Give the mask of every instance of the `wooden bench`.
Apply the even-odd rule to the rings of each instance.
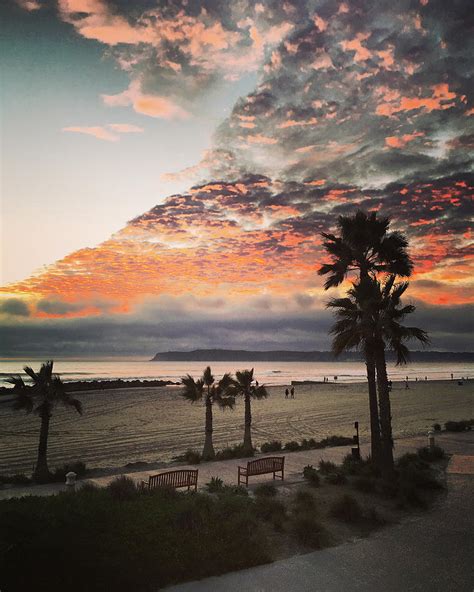
[[[284,464],[285,456],[280,457],[267,457],[255,460],[248,461],[246,467],[238,466],[238,484],[241,485],[241,480],[246,482],[245,483],[248,487],[248,480],[249,476],[253,476],[270,473],[273,473],[273,479],[277,477],[276,473],[281,473],[278,477],[284,480]]]
[[[176,488],[187,487],[188,492],[192,486],[196,492],[197,490],[198,474],[198,470],[188,469],[183,469],[179,470],[171,471],[150,476],[148,482],[144,481],[142,483],[142,488],[147,489],[153,489],[161,487],[167,487]]]

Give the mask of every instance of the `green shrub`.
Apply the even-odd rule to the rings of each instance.
[[[375,479],[368,477],[362,476],[358,476],[354,481],[354,487],[360,491],[367,493],[374,492],[376,489],[376,483]]]
[[[223,488],[223,481],[221,478],[217,477],[211,477],[211,480],[205,486],[208,492],[213,493],[220,492]]]
[[[337,471],[337,467],[334,462],[329,461],[325,461],[321,459],[319,462],[319,470],[322,474],[326,474],[331,473]]]
[[[307,512],[310,510],[315,511],[316,509],[316,501],[314,495],[309,491],[303,489],[299,489],[296,493],[293,499],[294,510],[296,514],[297,513],[302,511]]]
[[[130,500],[138,496],[139,492],[136,482],[132,479],[126,476],[120,476],[113,480],[106,488],[112,498],[115,500],[121,501]]]
[[[323,527],[311,513],[300,513],[293,517],[291,525],[291,530],[301,544],[316,549],[322,548],[327,542],[327,535]]]
[[[222,450],[217,452],[215,456],[215,460],[226,460],[238,458],[243,458],[253,456],[255,450],[254,448],[250,454],[244,447],[242,443],[231,447],[228,447]]]
[[[410,505],[420,507],[426,507],[426,503],[420,495],[419,491],[414,483],[406,481],[401,481],[399,485],[397,495],[401,506]]]
[[[159,489],[152,495],[138,495],[124,502],[115,498],[108,489],[84,490],[80,489],[73,495],[64,492],[54,496],[35,496],[0,501],[0,570],[3,590],[67,590],[74,592],[113,590],[120,592],[157,590],[185,580],[199,579],[260,564],[269,560],[264,532],[255,515],[253,502],[248,498],[233,495],[209,496],[200,493],[169,498]]]
[[[272,523],[275,528],[282,528],[286,515],[286,508],[284,503],[276,499],[269,497],[261,497],[261,496],[256,499],[254,508],[257,517],[265,521]]]
[[[313,438],[310,438],[308,441],[308,445],[310,449],[315,449],[322,448],[321,444]]]
[[[271,483],[265,483],[258,485],[255,489],[254,494],[258,497],[273,497],[277,495],[277,490],[275,486]]]
[[[241,496],[248,497],[249,494],[247,489],[244,486],[240,485],[224,485],[221,490],[220,492],[224,494]]]
[[[372,462],[370,458],[364,459],[361,458],[359,459],[353,457],[352,454],[349,454],[344,457],[341,467],[342,471],[346,474],[351,475],[361,475],[369,477],[371,476],[374,477],[378,475],[378,471],[376,467]]]
[[[360,505],[354,497],[346,494],[332,504],[330,510],[331,515],[339,520],[349,523],[353,523],[361,520],[362,516],[362,511]]]
[[[445,427],[446,431],[453,432],[461,432],[472,429],[471,428],[474,424],[474,420],[462,420],[460,421],[449,421],[445,423]]]
[[[331,447],[349,445],[353,444],[353,437],[347,437],[338,435],[334,435],[325,438],[319,443],[324,447]]]
[[[320,478],[318,473],[316,469],[311,465],[306,465],[303,470],[303,474],[304,478],[308,481],[309,484],[315,487],[319,486],[320,482]]]
[[[27,476],[26,475],[21,473],[22,474],[14,474],[11,478],[11,483],[15,485],[29,485],[32,483],[32,479]]]
[[[198,451],[190,449],[187,449],[185,453],[176,457],[177,462],[183,462],[187,464],[200,464],[202,457],[201,455]]]
[[[82,478],[87,472],[86,465],[85,463],[79,461],[77,462],[64,464],[63,466],[55,469],[54,473],[52,473],[52,480],[59,482],[64,482],[66,478],[66,474],[70,472],[75,472],[78,478]]]
[[[420,448],[417,452],[419,457],[423,460],[427,462],[432,462],[437,461],[443,459],[445,455],[444,451],[441,447],[437,446],[427,447]]]
[[[339,471],[331,473],[328,473],[325,478],[327,482],[333,485],[344,485],[347,481],[347,479],[345,475]]]
[[[433,430],[437,432],[441,432],[442,429],[440,424],[439,423],[435,423],[434,425],[433,423]]]
[[[289,441],[291,442],[287,442],[284,446],[284,450],[291,451],[297,451],[301,450],[301,447],[299,443],[295,441]]]
[[[275,441],[266,442],[262,444],[260,448],[262,453],[267,453],[281,451],[282,449],[282,445],[281,441],[273,440]]]
[[[397,481],[391,481],[383,479],[376,483],[376,489],[382,496],[390,498],[395,498],[398,493],[398,485]]]

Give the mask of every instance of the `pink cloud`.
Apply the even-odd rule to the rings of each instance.
[[[41,3],[36,0],[16,0],[17,5],[21,8],[30,12],[38,10],[42,7]]]
[[[110,107],[127,106],[131,105],[136,112],[153,117],[167,119],[186,119],[191,115],[178,105],[173,102],[170,98],[157,95],[146,94],[142,93],[140,81],[134,80],[126,90],[121,93],[114,95],[101,95],[105,104]]]
[[[114,142],[119,140],[121,137],[109,131],[105,127],[99,126],[72,126],[63,128],[62,131],[68,132],[79,133],[89,135],[101,140]]]
[[[144,129],[138,126],[130,124],[122,124],[118,123],[120,124],[108,124],[108,127],[114,131],[120,133],[140,133],[144,131]]]
[[[278,139],[268,137],[261,134],[256,134],[254,135],[250,135],[246,138],[249,143],[256,144],[265,144],[270,145],[278,143]]]
[[[357,62],[361,61],[365,61],[371,58],[371,54],[367,48],[362,45],[362,41],[366,40],[370,37],[370,33],[358,33],[354,39],[350,40],[345,40],[340,43],[344,51],[351,51],[355,52],[354,59]]]

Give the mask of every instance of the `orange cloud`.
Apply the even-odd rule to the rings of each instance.
[[[100,140],[116,142],[120,139],[120,136],[109,131],[105,128],[101,126],[70,126],[62,129],[62,131],[90,135]]]
[[[139,79],[131,82],[128,88],[121,93],[114,95],[101,95],[104,102],[107,106],[114,107],[119,107],[131,105],[136,112],[156,118],[171,119],[187,119],[190,115],[188,112],[167,97],[156,95],[144,94],[141,89],[141,84]]]
[[[422,132],[416,132],[412,134],[405,134],[401,136],[390,136],[385,138],[385,144],[391,148],[402,148],[406,146],[406,144],[412,141],[418,137],[423,137],[425,134]]]
[[[344,40],[340,42],[340,44],[344,51],[353,51],[355,54],[353,59],[357,62],[365,61],[371,58],[371,54],[367,48],[362,45],[362,42],[366,40],[370,37],[371,33],[358,33],[354,39],[350,40]]]
[[[448,109],[454,106],[454,100],[458,96],[453,92],[449,91],[449,85],[443,83],[431,87],[432,93],[432,97],[401,97],[400,102],[387,102],[379,104],[375,110],[378,115],[390,117],[399,112],[423,109],[429,112],[436,110],[443,110]]]

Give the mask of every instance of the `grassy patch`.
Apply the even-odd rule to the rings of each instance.
[[[352,495],[345,494],[334,502],[331,506],[330,511],[331,516],[346,523],[353,523],[358,522],[362,519],[363,515],[362,509],[358,501]]]
[[[308,465],[304,467],[303,471],[303,475],[307,482],[314,487],[318,487],[320,484],[320,478],[318,473],[316,469],[311,465]]]

